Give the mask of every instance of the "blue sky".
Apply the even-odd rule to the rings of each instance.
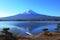
[[[0,0],[0,17],[4,17],[18,14],[24,12],[26,10],[30,9],[38,13],[46,15],[55,16],[60,16],[60,0]]]

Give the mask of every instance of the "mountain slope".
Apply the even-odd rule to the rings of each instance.
[[[46,19],[51,20],[51,19],[54,20],[55,19],[60,20],[60,17],[56,17],[48,16],[36,13],[34,11],[30,10],[25,12],[24,13],[12,16],[8,17],[0,18],[0,20],[29,20],[27,21],[34,20],[32,21],[37,20],[37,21],[40,20],[48,20]]]

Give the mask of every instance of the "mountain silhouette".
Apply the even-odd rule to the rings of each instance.
[[[13,20],[20,21],[41,21],[39,20],[44,21],[53,21],[51,20],[56,21],[60,21],[60,17],[49,16],[45,15],[39,14],[31,10],[26,11],[24,13],[20,14],[19,14],[12,16],[1,18],[0,19],[1,20],[8,20],[8,21],[10,20],[15,21]]]

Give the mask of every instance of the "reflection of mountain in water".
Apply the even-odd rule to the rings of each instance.
[[[28,22],[30,23],[25,23],[17,24],[16,26],[22,27],[26,29],[27,28],[31,31],[36,28],[40,26],[43,26],[47,24],[43,23],[42,24],[40,23],[31,22],[33,23]]]
[[[28,28],[28,31],[33,34],[37,34],[41,32],[43,28],[47,28],[51,31],[56,31],[53,29],[55,29],[57,24],[60,23],[60,22],[55,21],[57,22],[53,21],[55,22],[47,21],[34,21],[36,22],[32,21],[1,21],[0,24],[1,29],[3,27],[4,28],[5,27],[9,28],[8,27],[10,28],[17,27],[19,28],[21,33],[19,34],[25,35],[26,30],[27,32],[26,28]],[[11,31],[12,31],[12,30],[11,29]]]
[[[59,21],[60,19],[60,17],[56,17],[44,15],[33,12],[35,11],[30,10],[21,14],[16,15],[8,17],[0,18],[0,20],[15,20],[20,21],[18,20],[23,21],[28,21],[26,20],[31,21],[39,21],[37,20],[46,21],[48,20],[53,21]]]

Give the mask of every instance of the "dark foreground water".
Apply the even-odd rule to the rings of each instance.
[[[60,21],[0,21],[0,30],[3,28],[10,28],[10,30],[9,31],[13,33],[14,33],[14,32],[18,34],[25,35],[25,32],[28,31],[33,34],[36,34],[41,33],[43,28],[48,28],[50,32],[51,31],[54,32],[56,27],[57,27],[57,24],[60,23]]]

